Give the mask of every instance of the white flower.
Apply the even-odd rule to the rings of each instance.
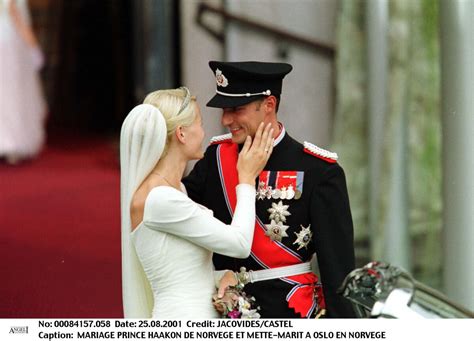
[[[257,319],[261,317],[261,316],[257,311],[256,309],[252,309],[250,310],[246,309],[242,309],[242,314],[241,318],[244,319]]]

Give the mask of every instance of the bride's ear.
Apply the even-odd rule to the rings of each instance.
[[[184,127],[180,126],[178,126],[175,131],[175,135],[176,135],[178,141],[184,144],[186,141],[185,136]]]

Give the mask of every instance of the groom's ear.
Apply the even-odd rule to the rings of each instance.
[[[276,112],[276,108],[277,100],[275,96],[271,95],[266,98],[265,99],[264,103],[263,103],[265,111],[266,114],[270,114]]]

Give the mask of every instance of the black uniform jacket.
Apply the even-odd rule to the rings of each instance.
[[[289,226],[286,232],[288,236],[283,238],[281,243],[298,254],[303,262],[309,261],[316,252],[326,305],[327,317],[355,317],[350,303],[335,292],[345,277],[355,266],[354,261],[353,228],[345,177],[343,170],[337,163],[331,163],[304,152],[304,146],[286,134],[274,148],[265,170],[276,171],[295,171],[304,172],[302,194],[299,200],[282,200],[284,205],[289,205],[288,211],[292,214],[286,217],[285,225]],[[190,198],[212,210],[215,217],[227,224],[231,224],[231,217],[225,201],[219,175],[216,154],[217,145],[210,145],[206,150],[204,158],[197,163],[191,173],[183,180]],[[250,283],[245,286],[245,292],[255,297],[263,318],[285,318],[302,317],[287,305],[286,297],[293,285],[279,279]],[[238,271],[242,265],[248,270],[259,270],[263,267],[253,258],[237,259],[215,254],[214,259],[216,270],[226,269]],[[268,210],[272,203],[278,203],[280,199],[256,200],[256,214],[265,225],[270,223]],[[312,238],[308,245],[297,250],[300,245],[296,242],[296,234],[309,225],[311,226]]]

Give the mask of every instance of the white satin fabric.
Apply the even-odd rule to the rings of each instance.
[[[212,296],[216,291],[216,280],[224,273],[214,272],[211,255],[215,252],[232,257],[245,258],[249,255],[253,237],[255,213],[255,187],[241,183],[237,188],[237,205],[232,223],[227,225],[213,217],[212,211],[192,201],[186,194],[168,186],[160,186],[153,189],[146,199],[143,222],[131,233],[136,252],[151,287],[154,301],[152,318],[169,319],[213,318],[218,316],[212,305]]]

